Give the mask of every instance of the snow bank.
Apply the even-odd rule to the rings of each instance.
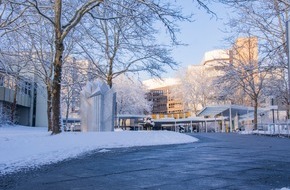
[[[58,135],[50,135],[46,128],[38,128],[18,126],[0,127],[0,148],[1,152],[0,161],[0,175],[14,172],[27,167],[29,168],[57,162],[68,158],[72,158],[93,150],[99,149],[103,152],[108,151],[105,149],[113,148],[157,145],[176,144],[197,142],[196,138],[186,135],[174,132],[164,131],[129,131],[107,132],[91,132],[87,133],[73,132],[62,133]]]
[[[240,131],[237,133],[242,134],[253,134],[253,131]]]

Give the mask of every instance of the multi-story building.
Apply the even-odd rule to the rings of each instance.
[[[181,99],[177,98],[174,95],[174,91],[178,86],[180,83],[179,79],[169,78],[163,79],[165,80],[151,79],[143,82],[148,87],[149,91],[147,95],[146,99],[153,102],[153,108],[152,113],[154,118],[160,118],[169,117],[180,118],[184,117],[184,112],[185,112],[183,103]]]
[[[7,122],[9,123],[13,119],[16,124],[31,126],[47,126],[46,108],[46,104],[45,97],[41,95],[42,88],[31,78],[21,76],[17,76],[17,78],[11,73],[7,73],[2,70],[0,73],[0,121],[2,124]],[[12,114],[12,110],[14,110],[14,114]]]
[[[188,102],[187,101],[188,110],[192,110],[193,115],[197,114],[203,107],[209,104],[216,104],[218,99],[216,95],[217,95],[214,83],[214,80],[218,77],[222,76],[224,73],[224,68],[229,64],[230,60],[230,50],[223,50],[217,49],[219,50],[214,50],[205,52],[204,56],[200,64],[188,66],[187,70],[188,80],[190,84],[188,86],[191,88],[195,88],[191,92],[191,94],[195,93],[195,95],[191,97],[187,96],[186,98]]]
[[[239,71],[239,75],[237,77],[247,86],[255,89],[259,88],[259,83],[261,79],[259,76],[258,52],[258,41],[257,37],[241,37],[236,40],[230,51],[231,51],[230,58],[234,68],[234,70]],[[232,103],[249,106],[253,106],[253,102],[251,97],[245,92],[245,87],[241,87],[236,89],[235,95],[236,99]],[[254,94],[252,90],[248,90],[247,89],[248,93]]]
[[[242,38],[238,38],[235,43],[231,49],[231,61],[235,64],[252,64],[257,65],[258,63],[258,38],[256,37],[240,37]]]
[[[196,79],[198,84],[202,85],[204,86],[200,88],[206,88],[206,84],[201,83],[210,83],[216,78],[223,75],[225,67],[229,64],[234,62],[241,61],[244,59],[249,59],[253,62],[258,60],[258,52],[257,37],[251,38],[238,38],[235,43],[230,49],[226,50],[216,50],[210,51],[205,53],[203,58],[200,64],[188,66],[187,73],[193,72],[191,73]],[[170,79],[171,81],[170,83],[167,78],[162,82],[157,82],[156,80],[152,82],[145,81],[150,91],[147,96],[148,99],[153,101],[153,114],[160,114],[158,115],[166,114],[168,115],[177,114],[182,117],[185,117],[189,115],[195,115],[193,114],[188,114],[190,103],[184,104],[183,100],[180,99],[173,95],[173,93],[180,83],[179,79]],[[226,99],[220,100],[213,95],[208,97],[207,101],[197,103],[194,107],[199,110],[201,110],[205,103],[216,104],[222,103],[226,104],[230,103]],[[209,89],[213,90],[213,86],[210,86]],[[179,82],[172,83],[174,80]],[[212,92],[208,92],[207,95],[211,93]]]

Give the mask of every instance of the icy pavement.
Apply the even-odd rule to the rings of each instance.
[[[81,189],[85,190],[96,189],[100,190],[104,189],[156,189],[165,190],[188,189],[244,189],[259,190],[263,189],[272,190],[285,190],[290,187],[290,140],[285,138],[280,138],[263,136],[249,135],[214,133],[191,134],[198,138],[199,142],[193,143],[159,146],[136,147],[115,149],[102,149],[80,157],[43,167],[39,169],[4,176],[0,181],[0,188],[18,190],[45,189]]]

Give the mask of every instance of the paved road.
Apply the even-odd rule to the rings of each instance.
[[[65,161],[38,169],[33,171],[28,171],[6,176],[0,176],[0,189],[17,189],[21,190],[44,189],[78,190],[83,189],[87,190],[94,189],[159,189],[163,190],[178,189],[267,189],[280,189],[284,187],[290,188],[290,139],[271,137],[231,134],[192,134],[201,140],[197,143],[177,145],[134,148],[113,149],[108,152],[96,152],[76,159]]]

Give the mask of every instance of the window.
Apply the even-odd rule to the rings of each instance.
[[[0,74],[0,86],[4,86],[4,75],[2,74]]]

